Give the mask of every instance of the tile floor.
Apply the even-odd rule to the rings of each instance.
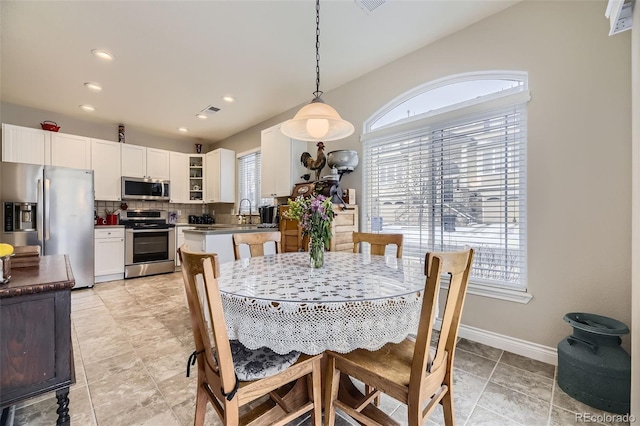
[[[189,316],[180,273],[98,284],[93,288],[72,291],[72,338],[75,358],[76,380],[70,391],[71,425],[121,426],[125,425],[184,426],[193,424],[196,378],[193,373],[189,379],[185,375],[187,357],[193,350]],[[556,370],[554,366],[462,339],[456,350],[454,384],[454,403],[458,425],[577,425],[576,414],[585,412],[597,415],[602,413],[571,398],[559,389],[554,379]],[[52,393],[16,406],[14,425],[54,425],[56,418],[56,396]],[[382,400],[382,408],[401,423],[406,424],[406,411],[400,404],[387,397]],[[207,425],[219,425],[220,421],[210,407],[206,419]],[[428,425],[443,424],[442,412],[438,411],[429,419]],[[311,425],[311,420],[302,418],[292,425]],[[351,425],[344,417],[338,417],[338,425]]]

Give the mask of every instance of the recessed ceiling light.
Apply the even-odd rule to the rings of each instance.
[[[83,85],[88,89],[95,92],[99,92],[102,90],[102,86],[98,83],[92,82],[87,82]]]
[[[78,106],[83,110],[88,112],[92,112],[96,110],[95,109],[92,105],[85,104]]]
[[[196,117],[200,119],[204,119],[203,120],[208,118],[205,114],[199,113],[200,114],[196,114]]]
[[[105,50],[95,49],[94,48],[91,52],[96,56],[101,59],[109,61],[114,59],[114,56],[109,52]]]
[[[232,96],[227,95],[222,97],[222,99],[226,102],[231,103],[235,102],[235,98]]]
[[[184,127],[179,127],[177,130],[182,133],[187,133],[189,131],[188,128]]]

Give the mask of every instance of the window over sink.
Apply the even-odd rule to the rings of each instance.
[[[257,150],[248,151],[237,155],[238,167],[238,195],[237,200],[248,199],[251,201],[252,213],[257,215],[259,206],[267,204],[273,205],[273,198],[260,198],[261,192],[260,180],[261,174],[261,153],[258,148]],[[241,214],[249,214],[249,206],[246,202],[241,205]]]

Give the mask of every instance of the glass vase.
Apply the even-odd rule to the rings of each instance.
[[[323,267],[324,263],[324,243],[322,239],[311,239],[309,245],[309,260],[311,268],[319,268]]]

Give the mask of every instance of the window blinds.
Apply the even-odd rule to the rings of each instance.
[[[472,282],[516,289],[526,289],[526,107],[524,103],[506,107],[502,106],[464,114],[448,115],[449,119],[438,121],[433,116],[423,122],[418,121],[395,132],[389,128],[379,136],[368,134],[364,144],[363,184],[364,194],[365,227],[372,232],[404,233],[403,253],[405,257],[423,258],[426,251],[451,251],[470,246],[476,251],[472,274]]]
[[[261,156],[260,152],[254,152],[238,157],[238,202],[245,198],[250,200],[253,207],[253,213],[257,212],[257,206],[259,206],[261,200],[260,196]],[[242,203],[241,208],[241,214],[249,214],[249,207],[248,203]]]

